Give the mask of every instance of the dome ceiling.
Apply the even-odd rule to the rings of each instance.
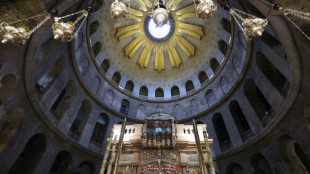
[[[99,13],[94,13],[99,16],[91,16],[92,21],[98,20],[100,24],[98,30],[101,38],[97,38],[98,35],[90,36],[90,43],[92,45],[99,41],[102,45],[101,49],[104,53],[100,59],[94,61],[101,62],[105,59],[109,60],[111,66],[115,71],[119,71],[122,77],[132,81],[140,86],[146,85],[149,88],[170,88],[175,85],[184,85],[187,80],[198,80],[198,75],[200,71],[205,71],[209,79],[213,78],[214,73],[210,67],[210,60],[215,57],[221,65],[226,56],[219,50],[219,41],[223,40],[229,45],[231,34],[226,32],[221,25],[222,18],[229,19],[229,14],[221,8],[218,8],[218,12],[208,20],[199,20],[195,15],[195,7],[192,1],[185,1],[171,0],[167,2],[167,6],[171,7],[169,23],[165,25],[169,31],[162,30],[164,36],[156,36],[156,30],[154,35],[154,27],[152,30],[152,20],[148,15],[153,9],[152,1],[131,1],[130,8],[131,15],[130,19],[120,20],[113,19],[110,15],[110,6],[113,0],[106,2]],[[113,74],[107,74],[111,79]]]

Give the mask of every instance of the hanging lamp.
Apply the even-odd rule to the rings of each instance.
[[[208,19],[214,15],[217,11],[217,7],[212,0],[199,0],[199,2],[197,6],[196,7],[196,11],[198,18],[204,20]],[[194,4],[195,4],[195,0],[194,0]]]
[[[127,10],[127,6],[122,2],[117,1],[119,0],[114,0],[116,1],[112,3],[111,8],[111,16],[115,19],[121,20],[122,19],[128,18],[130,14],[128,8]],[[130,0],[129,1],[129,9],[130,7]]]
[[[42,14],[40,15],[34,16],[26,19],[15,21],[16,22],[6,23],[4,22],[0,24],[0,35],[2,39],[1,43],[7,43],[9,42],[16,45],[24,45],[27,39],[29,39],[32,33],[33,33],[38,29],[51,18],[49,14]],[[30,30],[28,26],[22,25],[18,27],[13,26],[13,24],[14,24],[24,21],[36,18],[42,17],[45,16],[43,20],[39,23],[32,29]]]

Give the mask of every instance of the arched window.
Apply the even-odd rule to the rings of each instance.
[[[283,76],[281,72],[279,72],[277,68],[260,52],[259,51],[256,55],[256,63],[258,67],[273,85],[279,92],[284,98],[287,94],[290,86],[290,82]]]
[[[98,27],[99,27],[99,23],[97,19],[96,21],[95,21],[91,23],[89,28],[90,36],[97,31]]]
[[[271,174],[273,174],[271,169],[270,168],[268,161],[266,160],[264,156],[258,153],[258,154],[253,155],[251,159],[251,164],[255,171],[254,173]]]
[[[215,103],[216,99],[216,97],[212,89],[208,89],[210,90],[207,90],[205,95],[206,101],[209,107],[213,105]]]
[[[232,163],[234,164],[231,164],[228,166],[226,170],[226,174],[244,174],[243,170],[244,172],[244,170],[242,166],[236,163]]]
[[[68,135],[77,141],[79,141],[78,140],[80,136],[83,132],[84,129],[87,122],[92,109],[91,103],[87,100],[84,100],[73,122],[69,131]]]
[[[79,170],[78,174],[93,174],[95,171],[95,167],[93,163],[88,161],[86,161],[82,162],[79,166],[80,170]]]
[[[220,40],[218,44],[220,50],[223,54],[224,55],[226,56],[226,52],[228,48],[228,44],[223,40]]]
[[[133,92],[134,87],[134,83],[131,81],[127,81],[126,86],[125,84],[125,89],[131,92]]]
[[[155,92],[155,97],[164,97],[164,92],[162,88],[157,88]]]
[[[244,91],[247,98],[259,119],[265,124],[266,119],[267,119],[270,114],[272,108],[271,106],[266,99],[254,82],[250,79],[248,79],[245,83]]]
[[[67,85],[62,91],[59,95],[50,109],[51,112],[53,113],[57,120],[59,120],[62,116],[67,110],[75,96],[77,91],[76,86],[73,81],[69,81]]]
[[[139,91],[139,95],[142,96],[148,96],[148,88],[146,86],[142,86]]]
[[[222,151],[231,147],[231,141],[223,119],[221,114],[220,113],[216,113],[215,115],[214,113],[212,120],[216,134],[218,141],[220,147]]]
[[[95,57],[100,53],[102,46],[101,42],[99,41],[98,41],[93,45],[92,49],[94,54],[94,58]]]
[[[280,137],[278,143],[278,149],[281,157],[286,165],[290,173],[310,173],[310,162],[309,158],[305,154],[301,148],[294,139],[287,135],[284,135]]]
[[[192,91],[190,90],[194,90],[194,85],[192,81],[190,80],[188,81],[187,81],[185,85],[186,91],[187,92]]]
[[[66,64],[65,57],[60,57],[57,61],[53,66],[49,68],[48,72],[44,73],[35,85],[36,91],[39,98],[40,98],[46,93],[49,88],[61,73],[65,67]]]
[[[217,59],[216,58],[212,58],[210,61],[210,66],[212,70],[214,73],[214,75],[217,71],[220,65]]]
[[[222,18],[221,23],[221,24],[225,31],[226,31],[231,34],[231,22],[225,18]]]
[[[24,149],[8,173],[11,174],[17,174],[22,173],[29,174],[33,173],[42,156],[45,151],[47,143],[46,138],[43,134],[36,134],[29,140]]]
[[[100,147],[103,143],[106,132],[108,125],[109,121],[109,117],[104,113],[102,113],[98,116],[95,127],[93,131],[91,138],[90,142]]]
[[[119,85],[121,78],[121,74],[119,72],[115,72],[112,77],[112,81],[113,81],[118,85]]]
[[[181,105],[177,104],[173,107],[173,116],[177,118],[182,118],[183,114],[183,109]]]
[[[68,168],[71,163],[72,163],[72,157],[70,153],[66,151],[61,151],[63,152],[58,153],[55,159],[51,169],[49,173],[50,174],[58,174],[67,173],[69,171]]]
[[[205,71],[201,71],[198,76],[200,83],[202,84],[208,80],[208,77]]]
[[[105,73],[106,72],[107,73],[110,67],[110,61],[108,59],[104,59],[104,60],[101,65],[101,66]]]
[[[128,115],[129,108],[130,104],[128,100],[127,99],[123,99],[122,102],[120,109],[120,113],[127,115]]]
[[[180,92],[178,86],[173,86],[171,89],[171,96],[179,96],[180,94]]]
[[[240,107],[238,102],[237,101],[234,101],[230,102],[229,108],[235,123],[242,138],[244,140],[252,136],[253,134],[251,129],[249,125],[247,120],[246,120],[245,116]]]
[[[14,90],[15,90],[16,84],[16,79],[14,75],[10,74],[11,75],[6,75],[2,78],[1,82],[0,93],[0,105],[5,104],[10,97]]]

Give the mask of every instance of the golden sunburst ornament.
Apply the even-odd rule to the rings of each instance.
[[[157,28],[153,18],[149,15],[155,7],[157,3],[156,0],[152,3],[148,0],[135,0],[139,6],[141,10],[137,10],[132,8],[128,8],[130,14],[129,18],[136,21],[135,24],[122,27],[117,29],[116,37],[121,41],[129,37],[133,36],[136,38],[128,44],[124,49],[125,55],[131,58],[136,54],[138,49],[142,47],[142,52],[137,63],[140,65],[140,68],[147,67],[152,54],[155,59],[155,65],[154,69],[158,70],[159,72],[165,68],[164,59],[169,57],[172,67],[179,67],[182,61],[176,48],[178,45],[188,58],[194,55],[196,47],[183,37],[186,34],[199,40],[200,40],[203,35],[203,29],[201,26],[185,23],[183,19],[188,18],[196,17],[196,12],[195,5],[193,4],[182,9],[178,9],[177,7],[181,2],[183,0],[168,0],[166,4],[166,8],[169,9],[169,19],[167,23],[160,27]]]

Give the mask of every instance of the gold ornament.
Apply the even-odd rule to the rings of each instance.
[[[199,4],[197,6],[197,14],[199,18],[205,20],[209,18],[214,15],[217,10],[217,7],[212,0],[201,0]]]
[[[111,16],[115,19],[124,19],[128,17],[129,15],[129,13],[125,4],[121,2],[116,1],[112,3],[111,8]]]
[[[245,29],[244,30],[245,37],[249,40],[250,40],[257,36],[262,36],[263,33],[268,23],[269,22],[265,19],[257,18],[246,18],[244,22],[241,24],[243,25]]]
[[[10,42],[13,44],[21,45],[25,44],[26,40],[29,38],[28,31],[29,31],[28,27],[24,26],[18,27],[11,26],[6,23],[1,23],[0,26],[0,33],[2,37],[2,43],[6,43]]]

